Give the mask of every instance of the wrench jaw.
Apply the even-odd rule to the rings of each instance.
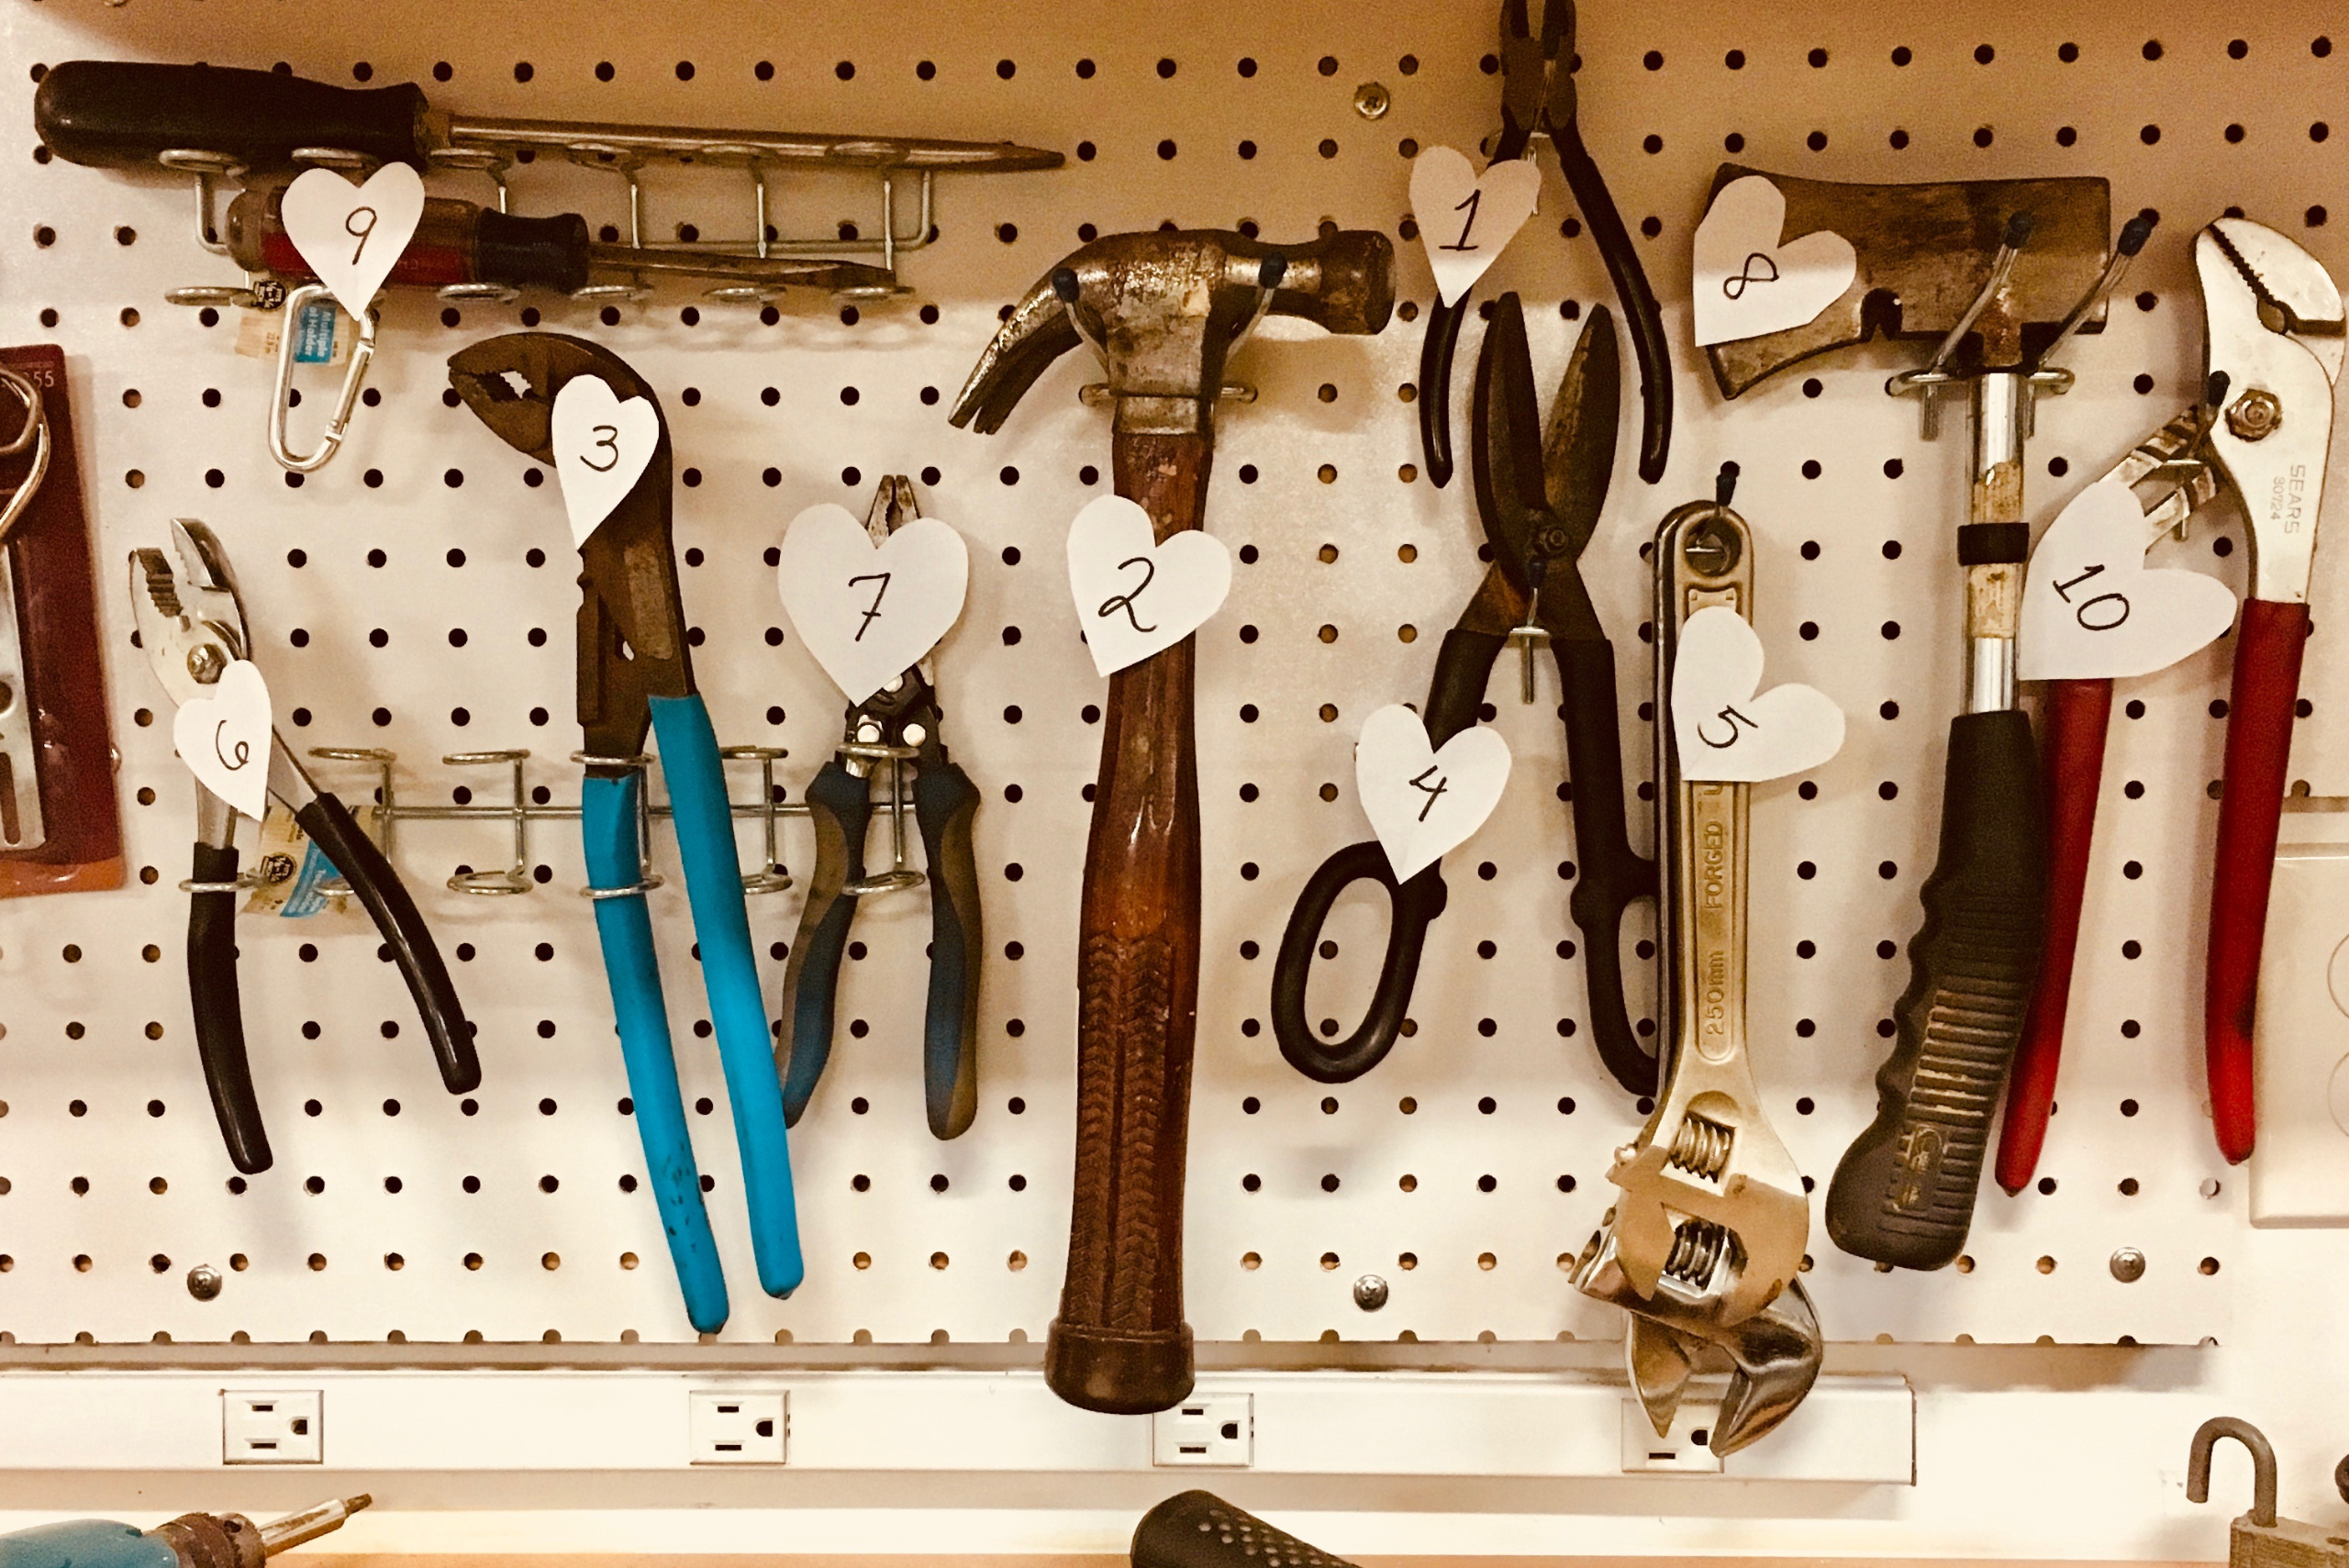
[[[1716,1088],[1690,1089],[1698,1059],[1682,1054],[1664,1113],[1639,1142],[1620,1150],[1609,1179],[1621,1189],[1609,1228],[1625,1273],[1641,1296],[1649,1297],[1701,1272],[1707,1290],[1719,1290],[1719,1319],[1733,1324],[1763,1309],[1799,1268],[1808,1237],[1809,1202],[1791,1158],[1765,1118],[1746,1108],[1747,1101]]]

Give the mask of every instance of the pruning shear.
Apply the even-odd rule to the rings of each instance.
[[[1618,940],[1624,908],[1656,893],[1655,864],[1631,849],[1627,833],[1614,656],[1577,565],[1602,510],[1616,452],[1620,368],[1611,317],[1602,306],[1590,312],[1565,372],[1543,439],[1520,302],[1513,292],[1498,299],[1480,355],[1474,404],[1475,493],[1492,563],[1458,623],[1444,635],[1424,717],[1431,744],[1438,748],[1475,721],[1492,666],[1506,647],[1520,652],[1520,699],[1532,701],[1532,651],[1546,643],[1560,667],[1579,873],[1569,906],[1582,937],[1596,1049],[1612,1076],[1637,1095],[1655,1092],[1657,1062],[1637,1044],[1625,1003]],[[1409,1004],[1428,927],[1443,911],[1448,894],[1437,863],[1397,884],[1382,846],[1368,840],[1331,855],[1307,884],[1289,919],[1275,964],[1271,1018],[1283,1055],[1306,1076],[1326,1084],[1350,1081],[1373,1068],[1391,1048]],[[1307,1023],[1304,1006],[1308,976],[1328,913],[1347,886],[1368,879],[1386,888],[1393,916],[1377,987],[1364,1021],[1346,1039],[1325,1046]]]
[[[816,1088],[830,1051],[839,968],[859,899],[921,884],[925,876],[906,867],[902,764],[914,763],[913,809],[924,843],[932,894],[930,970],[923,1057],[928,1120],[935,1138],[951,1140],[967,1129],[974,1117],[978,966],[985,941],[971,833],[980,794],[962,768],[948,759],[931,674],[918,662],[846,714],[844,741],[807,787],[807,796],[816,837],[817,864],[787,966],[774,1053],[787,1123],[796,1126]],[[876,545],[920,515],[910,479],[897,474],[883,478],[868,513],[866,530]],[[892,869],[868,877],[863,860],[872,812],[871,776],[885,763],[893,851]]]
[[[645,738],[657,730],[709,1006],[740,1147],[759,1284],[769,1296],[785,1297],[805,1277],[781,1099],[772,1060],[719,750],[694,680],[672,542],[672,448],[663,417],[654,450],[636,484],[580,547],[582,602],[577,619],[578,715],[584,737],[582,823],[589,884],[640,1141],[690,1319],[696,1330],[714,1332],[728,1317],[727,1295],[685,1118],[645,895],[655,883],[643,870]],[[481,420],[509,445],[551,467],[555,398],[574,376],[599,377],[620,402],[641,397],[661,412],[653,389],[615,354],[581,338],[522,331],[475,343],[450,359],[451,384]]]
[[[1502,124],[1493,144],[1491,165],[1530,156],[1536,135],[1548,139],[1576,205],[1587,224],[1629,322],[1640,374],[1643,414],[1638,472],[1645,483],[1657,483],[1665,468],[1672,419],[1672,367],[1659,309],[1629,232],[1580,135],[1575,83],[1576,14],[1574,0],[1546,0],[1540,36],[1530,30],[1527,0],[1503,0],[1500,14],[1500,55],[1503,77]],[[1453,359],[1468,305],[1465,295],[1448,306],[1440,297],[1431,309],[1420,362],[1418,400],[1422,442],[1430,480],[1441,489],[1454,473],[1450,421],[1450,388]]]
[[[273,1163],[250,1070],[240,1009],[234,924],[239,867],[235,808],[199,782],[192,875],[187,960],[196,1040],[216,1116],[233,1164],[244,1174],[261,1173]],[[370,914],[411,990],[447,1090],[460,1095],[479,1088],[482,1074],[472,1030],[431,934],[393,867],[334,794],[319,789],[273,728],[265,760],[269,795],[293,811],[299,825],[326,854]],[[200,521],[178,518],[170,525],[172,552],[142,548],[129,552],[129,585],[139,640],[156,676],[175,706],[204,698],[229,666],[249,657],[251,646],[243,606],[225,552],[214,533]]]

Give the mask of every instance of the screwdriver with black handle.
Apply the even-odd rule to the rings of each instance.
[[[121,1522],[90,1519],[61,1522],[0,1536],[0,1568],[261,1568],[271,1557],[335,1530],[373,1500],[366,1493],[330,1501],[260,1526],[239,1514],[189,1513],[146,1531]]]

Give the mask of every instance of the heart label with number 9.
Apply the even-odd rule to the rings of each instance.
[[[1113,495],[1097,498],[1083,508],[1071,525],[1066,542],[1069,579],[1080,626],[1099,674],[1107,676],[1174,645],[1204,624],[1221,606],[1230,590],[1232,568],[1230,550],[1219,539],[1196,529],[1180,530],[1158,544],[1148,512],[1130,499]]]
[[[1448,305],[1458,303],[1492,264],[1536,208],[1541,183],[1540,168],[1530,158],[1496,162],[1478,176],[1466,156],[1448,147],[1435,146],[1423,150],[1413,161],[1409,188],[1413,215],[1442,298]]]
[[[1471,837],[1487,819],[1504,792],[1513,762],[1509,748],[1499,732],[1475,724],[1450,739],[1440,750],[1432,747],[1419,715],[1406,706],[1392,705],[1375,711],[1365,722],[1355,752],[1357,789],[1365,813],[1398,881],[1407,880]]]
[[[1682,625],[1675,648],[1670,697],[1674,739],[1682,778],[1690,782],[1763,782],[1806,771],[1828,762],[1840,751],[1845,733],[1845,717],[1832,699],[1811,686],[1790,683],[1759,692],[1765,657],[1757,633],[1733,608],[1718,605],[1699,609]]]
[[[2130,488],[2109,477],[2082,491],[2051,523],[2032,553],[2027,570],[2020,628],[2019,674],[2026,680],[2115,678],[2153,673],[2207,646],[2226,630],[2235,618],[2236,597],[2226,585],[2201,573],[2144,566],[2150,530],[2140,504]]]
[[[791,522],[780,549],[777,573],[781,598],[794,627],[818,661],[852,703],[860,705],[928,654],[953,626],[966,601],[969,551],[960,533],[935,517],[910,519],[876,545],[862,521],[838,504],[822,503],[804,510]]]
[[[635,396],[622,402],[601,377],[577,374],[557,394],[551,417],[551,439],[559,479],[574,544],[581,547],[635,486],[661,442],[662,426],[659,410],[649,397]]]
[[[239,660],[228,665],[207,695],[193,698],[180,706],[173,718],[173,744],[186,766],[204,787],[247,817],[259,820],[266,811],[269,755],[273,733],[271,697],[262,675],[250,662]]]
[[[382,166],[362,185],[330,169],[312,168],[289,183],[282,199],[281,213],[286,234],[306,262],[353,318],[362,316],[410,241],[422,215],[425,195],[419,174],[406,163],[394,162]]]

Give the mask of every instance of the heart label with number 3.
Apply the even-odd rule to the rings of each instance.
[[[1539,166],[1528,158],[1494,163],[1479,176],[1466,156],[1448,147],[1426,148],[1414,159],[1409,184],[1412,210],[1442,299],[1448,305],[1459,302],[1497,259],[1536,208],[1541,183]]]
[[[173,719],[173,745],[199,784],[248,817],[261,819],[267,806],[267,775],[273,732],[272,701],[262,675],[250,662],[238,661],[228,665],[207,695],[181,705]]]
[[[330,169],[312,168],[289,183],[282,199],[281,212],[285,232],[305,261],[352,317],[362,317],[413,237],[422,214],[426,195],[418,173],[404,162],[384,164],[362,185]]]
[[[1112,495],[1091,501],[1072,522],[1066,543],[1069,579],[1080,625],[1098,673],[1105,677],[1176,644],[1214,616],[1230,592],[1232,568],[1230,550],[1218,538],[1195,529],[1186,529],[1157,544],[1150,517],[1141,506]]]
[[[2232,624],[2237,607],[2233,592],[2215,579],[2195,571],[2147,568],[2143,561],[2150,532],[2136,495],[2119,481],[2106,478],[2072,499],[2045,531],[2029,559],[2021,611],[2019,674],[2027,680],[2112,678],[2148,674],[2166,667],[2212,642]]]
[[[1826,762],[1840,751],[1845,733],[1845,717],[1832,699],[1811,686],[1789,683],[1758,693],[1765,658],[1757,633],[1733,608],[1712,605],[1689,617],[1681,628],[1675,655],[1670,704],[1681,777],[1691,782],[1762,782],[1802,772]]]
[[[1693,314],[1696,343],[1702,346],[1757,337],[1808,325],[1842,296],[1857,278],[1856,250],[1847,239],[1829,229],[1817,230],[1781,243],[1787,205],[1783,194],[1766,176],[1748,175],[1731,182],[1715,195],[1695,234],[1693,250]]]
[[[1512,764],[1510,750],[1498,731],[1474,725],[1433,749],[1419,715],[1401,704],[1374,711],[1364,726],[1355,753],[1357,786],[1364,811],[1398,881],[1407,880],[1471,837],[1487,819],[1504,792]]]
[[[622,402],[601,377],[576,374],[558,392],[551,416],[551,439],[561,487],[574,544],[581,547],[635,486],[659,446],[662,418],[651,399],[638,395]]]
[[[863,522],[840,505],[826,503],[807,508],[791,522],[782,543],[777,571],[781,598],[796,630],[852,704],[861,704],[929,653],[956,622],[966,600],[969,551],[961,535],[943,520],[926,517],[907,521],[876,546]]]

